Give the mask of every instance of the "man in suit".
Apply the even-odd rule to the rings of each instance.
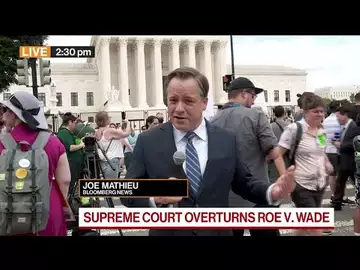
[[[339,150],[340,159],[339,164],[338,173],[335,186],[334,197],[332,204],[335,210],[338,211],[342,210],[342,206],[343,198],[345,194],[346,183],[349,178],[354,179],[356,168],[354,157],[354,150],[353,141],[354,137],[360,135],[360,127],[358,127],[354,120],[350,118],[353,109],[351,104],[346,104],[338,108],[336,116],[338,120],[339,124],[343,126],[340,141],[333,141],[333,143]]]
[[[186,154],[186,160],[183,165],[184,171],[189,179],[189,198],[177,198],[121,199],[122,203],[128,207],[139,207],[164,206],[175,203],[178,207],[228,207],[229,193],[231,189],[236,193],[247,199],[259,204],[274,204],[291,193],[294,187],[293,174],[293,167],[288,170],[275,184],[271,185],[253,177],[236,152],[236,138],[232,133],[212,125],[204,119],[203,112],[207,106],[207,98],[209,90],[209,84],[207,78],[194,68],[184,67],[172,71],[168,76],[168,113],[170,120],[166,123],[154,129],[139,135],[133,154],[132,160],[126,178],[168,178],[173,177],[180,178],[177,168],[173,161],[173,153],[180,150]],[[204,236],[232,236],[232,230],[151,230],[149,235],[181,236],[191,236],[195,235]]]

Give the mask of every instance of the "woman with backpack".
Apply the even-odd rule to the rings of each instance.
[[[2,118],[6,126],[11,127],[11,132],[0,134],[0,175],[6,184],[0,186],[0,203],[6,206],[8,213],[0,212],[0,235],[67,236],[67,226],[63,206],[64,200],[67,196],[70,182],[70,171],[65,149],[63,145],[56,136],[51,135],[48,131],[48,125],[43,108],[37,98],[28,92],[17,91],[8,100],[0,102],[4,105],[4,112]],[[7,192],[12,188],[12,192]]]
[[[302,120],[288,125],[281,135],[279,142],[280,153],[283,155],[289,151],[290,165],[295,165],[295,178],[296,186],[291,195],[293,201],[296,207],[301,208],[312,208],[321,207],[324,192],[327,185],[327,176],[334,170],[325,153],[326,141],[326,133],[322,126],[322,122],[325,111],[325,105],[321,97],[313,94],[304,97],[301,105],[303,110],[303,116]],[[323,235],[321,230],[304,230],[295,232],[298,235],[306,235],[319,236]],[[278,172],[282,174],[286,172]]]

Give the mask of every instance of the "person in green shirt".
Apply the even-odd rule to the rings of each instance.
[[[77,117],[70,113],[65,113],[63,120],[62,126],[58,130],[57,136],[65,147],[70,167],[71,175],[71,181],[69,189],[69,195],[74,195],[74,188],[76,181],[81,178],[82,174],[84,159],[84,150],[83,152],[84,145],[83,141],[78,138],[74,135],[72,131],[76,126]]]

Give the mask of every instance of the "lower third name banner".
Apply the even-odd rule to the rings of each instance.
[[[124,198],[128,197],[135,198],[164,197],[188,197],[188,179],[79,179],[79,187],[80,197],[120,197]]]

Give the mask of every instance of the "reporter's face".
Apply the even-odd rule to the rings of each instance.
[[[175,127],[179,130],[186,132],[194,129],[201,123],[202,119],[203,111],[206,109],[208,100],[201,96],[201,91],[197,81],[192,78],[183,80],[181,79],[175,78],[170,81],[168,88],[168,111],[170,120]]]

